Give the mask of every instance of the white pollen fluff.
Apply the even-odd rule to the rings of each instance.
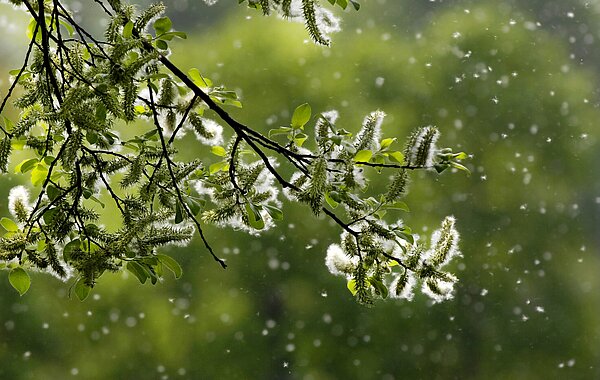
[[[214,146],[223,144],[223,127],[211,119],[207,119],[203,118],[202,123],[206,131],[210,133],[213,137],[208,138],[199,134],[198,132],[195,132],[197,139],[202,143],[209,146]]]
[[[14,217],[18,217],[17,209],[22,207],[26,210],[28,214],[31,212],[31,207],[29,203],[29,191],[23,186],[16,186],[11,189],[9,193],[8,203],[8,207],[9,211]]]
[[[331,274],[338,275],[349,275],[354,269],[355,265],[350,257],[345,254],[342,249],[338,244],[332,244],[328,247],[325,261],[326,265]]]

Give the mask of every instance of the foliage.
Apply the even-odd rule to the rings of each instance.
[[[141,285],[130,273],[104,274],[84,304],[67,298],[69,286],[43,274],[29,272],[33,285],[24,298],[11,288],[5,271],[0,286],[3,296],[0,310],[2,379],[69,378],[75,370],[80,378],[248,378],[282,379],[435,378],[505,379],[510,378],[600,378],[597,322],[600,257],[597,250],[598,138],[597,77],[588,69],[595,61],[568,57],[577,44],[584,46],[583,16],[599,17],[593,6],[574,8],[575,18],[566,17],[574,2],[536,2],[551,9],[550,14],[574,26],[574,33],[562,35],[560,23],[541,20],[542,27],[531,31],[525,22],[547,16],[529,2],[463,1],[425,2],[412,0],[397,2],[364,2],[360,12],[343,15],[343,34],[333,35],[332,50],[302,41],[309,37],[301,24],[294,24],[225,2],[209,8],[194,1],[183,11],[169,7],[169,15],[181,30],[181,14],[195,21],[186,30],[189,39],[172,45],[172,60],[184,68],[197,67],[217,83],[242,90],[244,109],[231,109],[231,114],[267,135],[269,129],[289,124],[294,106],[309,100],[313,111],[339,109],[338,125],[356,132],[368,110],[385,109],[384,132],[402,141],[416,125],[438,125],[441,144],[473,152],[472,177],[413,172],[405,201],[412,212],[399,214],[417,233],[429,236],[446,214],[454,214],[463,239],[459,243],[464,255],[447,266],[460,278],[453,301],[433,305],[417,290],[413,302],[388,300],[367,311],[353,300],[342,277],[331,276],[322,263],[329,244],[339,241],[339,232],[323,213],[316,221],[305,206],[284,201],[285,220],[259,237],[205,225],[216,252],[229,263],[227,271],[217,270],[198,238],[184,248],[164,247],[159,252],[175,256],[186,270],[181,280],[166,279],[158,286]],[[191,133],[177,143],[180,159],[219,158],[199,145]],[[22,26],[5,39],[4,52],[24,52]],[[21,176],[7,174],[0,185],[3,216],[8,216],[5,197]],[[392,170],[372,177],[369,187],[387,186]],[[98,15],[91,5],[77,15],[97,26]],[[26,23],[6,5],[8,19]],[[25,151],[12,157],[10,171],[20,160]],[[459,57],[456,50],[473,52],[470,58]],[[11,83],[0,83],[2,96]],[[572,35],[578,40],[572,44],[565,39]],[[111,224],[110,214],[100,221]],[[313,145],[312,134],[305,144]]]
[[[6,171],[12,150],[26,150],[28,157],[15,166],[15,172],[29,177],[36,194],[30,202],[28,190],[20,185],[11,191],[9,202],[13,219],[3,219],[4,235],[0,240],[0,256],[10,270],[11,284],[22,294],[28,290],[29,280],[24,268],[50,272],[63,279],[76,276],[74,292],[83,301],[102,274],[126,269],[142,282],[157,283],[167,268],[179,278],[182,269],[171,257],[157,253],[157,248],[170,244],[187,244],[196,230],[210,254],[224,269],[227,265],[214,252],[204,232],[204,222],[258,233],[283,218],[278,188],[282,188],[288,199],[307,204],[315,215],[325,214],[343,229],[341,248],[344,255],[328,256],[329,268],[349,278],[352,293],[365,305],[388,295],[411,298],[410,286],[421,278],[424,292],[439,300],[450,298],[455,277],[441,269],[458,251],[453,217],[445,220],[426,251],[416,235],[396,216],[385,215],[409,209],[401,200],[405,196],[409,170],[436,169],[439,173],[450,167],[468,170],[459,163],[467,154],[437,148],[438,130],[430,126],[415,130],[402,152],[392,148],[396,138],[382,138],[383,111],[369,113],[357,134],[336,126],[337,112],[331,111],[314,116],[314,149],[307,149],[308,130],[313,111],[307,103],[296,108],[289,124],[272,130],[267,137],[230,117],[223,106],[242,107],[236,93],[216,85],[194,68],[186,74],[169,59],[169,43],[174,39],[185,39],[187,34],[174,30],[162,4],[155,4],[142,11],[115,0],[101,6],[110,19],[102,41],[85,30],[60,1],[14,1],[32,16],[28,29],[30,42],[22,67],[11,72],[15,78],[0,111],[18,86],[21,90],[14,104],[22,111],[16,123],[3,116],[0,166]],[[209,147],[216,160],[179,161],[176,140],[186,133],[195,134],[200,143]],[[327,44],[322,26],[317,22],[326,12],[311,1],[304,0],[301,6],[310,36],[319,44]],[[379,194],[370,190],[364,171],[396,171],[386,192]],[[273,7],[288,16],[286,2],[248,2],[266,11]],[[121,219],[108,227],[98,222],[103,214],[117,212]],[[232,136],[225,140],[222,127],[208,115],[210,110],[229,127]],[[287,180],[279,167],[294,167],[296,172]],[[343,9],[348,4],[336,1]],[[401,273],[393,274],[396,265]]]

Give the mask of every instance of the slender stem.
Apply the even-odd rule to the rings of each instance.
[[[205,246],[212,256],[214,260],[218,262],[224,270],[227,266],[224,260],[216,256],[211,246],[205,236],[202,227],[194,214],[193,214],[184,200],[172,167],[173,164],[168,154],[167,143],[164,136],[163,129],[159,122],[157,112],[153,98],[153,92],[150,86],[150,105],[152,109],[153,120],[157,131],[159,135],[165,159],[170,176],[177,195],[178,200],[189,218],[193,221],[197,228],[199,234]]]

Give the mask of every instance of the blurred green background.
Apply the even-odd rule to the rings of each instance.
[[[172,59],[185,69],[196,67],[215,82],[239,91],[245,108],[231,111],[239,120],[262,131],[288,123],[291,109],[307,101],[315,111],[340,110],[339,125],[356,132],[365,114],[379,108],[388,114],[383,126],[386,135],[404,138],[417,126],[434,124],[442,131],[440,144],[469,152],[472,175],[415,173],[407,201],[412,209],[405,222],[426,235],[446,214],[457,216],[464,257],[451,264],[460,281],[454,300],[433,305],[419,294],[413,302],[387,301],[368,309],[356,304],[342,279],[331,276],[324,266],[325,247],[338,240],[339,231],[326,220],[314,220],[306,207],[284,204],[285,222],[259,239],[229,230],[208,229],[211,242],[230,267],[223,272],[197,241],[185,248],[166,249],[184,265],[184,278],[144,287],[131,275],[105,275],[85,303],[69,297],[70,285],[45,275],[34,275],[31,290],[22,298],[9,286],[6,273],[0,279],[0,379],[554,379],[600,379],[600,172],[599,168],[600,5],[599,1],[365,1],[360,12],[342,12],[343,31],[334,35],[332,48],[315,47],[301,24],[284,22],[223,0],[211,8],[196,0],[165,1],[177,29],[187,31],[191,38],[174,46]],[[8,70],[18,67],[24,48],[27,19],[9,6],[0,3],[0,96],[8,90]],[[71,5],[87,25],[100,31],[103,21],[90,1]],[[6,195],[20,178],[8,175],[0,179],[0,214],[7,214]],[[211,157],[190,140],[181,141],[186,155]],[[373,176],[374,186],[385,186],[386,176]]]

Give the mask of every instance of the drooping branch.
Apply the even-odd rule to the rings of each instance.
[[[407,276],[425,281],[452,282],[452,276],[440,270],[455,249],[454,231],[446,223],[439,234],[446,235],[444,244],[433,241],[429,251],[399,218],[391,224],[385,213],[409,210],[401,200],[406,193],[407,171],[452,168],[467,169],[457,163],[467,155],[437,148],[438,130],[432,127],[422,127],[413,134],[402,153],[389,147],[395,139],[381,139],[382,111],[369,113],[356,135],[335,126],[335,115],[325,113],[316,119],[315,136],[316,149],[310,150],[303,145],[308,138],[305,128],[311,121],[312,111],[307,103],[296,108],[289,125],[265,134],[234,119],[224,106],[239,103],[235,94],[213,85],[197,71],[185,73],[168,58],[168,41],[186,36],[172,29],[171,20],[161,16],[165,6],[155,4],[137,15],[133,7],[111,0],[108,7],[101,0],[94,0],[111,18],[104,40],[97,38],[76,22],[60,1],[23,1],[36,23],[25,61],[1,106],[1,111],[19,83],[25,88],[17,103],[23,114],[16,127],[1,129],[9,139],[18,139],[35,154],[17,166],[17,172],[31,173],[31,183],[40,189],[33,206],[23,197],[15,202],[16,234],[0,238],[1,257],[18,257],[21,265],[55,261],[57,247],[66,268],[77,276],[75,292],[83,299],[103,272],[126,268],[142,282],[157,283],[165,267],[180,275],[177,265],[156,250],[162,245],[189,242],[195,229],[209,253],[224,269],[228,265],[215,253],[203,230],[207,222],[257,233],[283,217],[278,189],[293,201],[307,204],[315,215],[323,214],[342,230],[341,244],[328,253],[328,266],[333,273],[344,275],[354,285],[359,302],[368,303],[389,293],[383,277],[393,276],[395,296],[406,294]],[[176,138],[191,130],[221,161],[210,165],[198,158],[186,163],[178,160]],[[326,34],[317,23],[330,16],[312,0],[303,2],[303,15],[313,38],[325,44]],[[364,168],[396,171],[387,193],[369,195]],[[105,209],[104,199],[108,199],[121,216],[121,226],[113,232],[99,224],[100,215],[91,205]],[[140,119],[149,120],[152,127],[126,140],[115,129],[115,123],[131,123]],[[267,0],[259,2],[265,15],[272,10],[289,12],[290,1],[272,2]],[[212,110],[233,136],[223,148],[220,125],[204,116],[204,111]],[[281,143],[271,135],[286,135],[287,143]],[[36,135],[33,126],[43,126],[43,136]],[[144,32],[152,20],[155,35]],[[394,264],[403,268],[403,274],[393,274]],[[287,168],[297,171],[288,178]],[[66,274],[58,264],[54,271]],[[244,158],[248,148],[253,159]],[[449,297],[446,289],[438,297]]]

